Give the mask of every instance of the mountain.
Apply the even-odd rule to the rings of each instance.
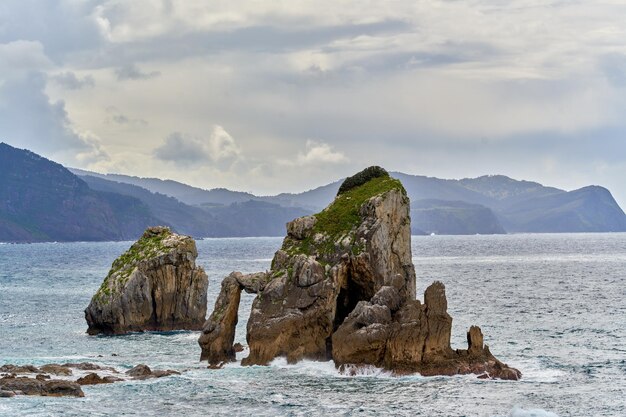
[[[136,198],[110,193],[94,191],[83,181],[59,164],[52,162],[29,151],[15,148],[0,142],[0,241],[23,242],[50,241],[88,241],[133,239],[140,235],[146,227],[159,222],[146,205]]]
[[[419,234],[415,231],[422,231],[426,233],[445,234],[501,234],[506,233],[500,222],[493,212],[485,206],[458,201],[437,200],[429,199],[422,199],[412,203],[411,208],[412,230],[414,234]]]
[[[217,221],[229,226],[231,232],[230,236],[243,237],[250,236],[280,236],[285,234],[286,230],[286,223],[294,219],[302,216],[311,214],[310,210],[297,207],[285,207],[270,203],[261,201],[249,200],[248,202],[236,203],[226,206],[211,207],[207,210]]]
[[[573,191],[550,194],[521,201],[516,204],[507,206],[502,212],[503,223],[509,232],[621,232],[626,231],[626,216],[607,189],[597,186],[589,186]]]
[[[173,197],[158,193],[154,193],[138,186],[114,181],[90,175],[80,176],[92,189],[102,191],[117,193],[138,198],[151,209],[155,216],[162,220],[161,224],[170,225],[176,232],[198,237],[279,236],[285,234],[285,224],[297,217],[310,214],[310,211],[299,207],[285,207],[267,202],[250,200],[225,205],[213,203],[207,203],[200,206],[191,206],[181,202]]]
[[[533,182],[516,180],[502,175],[492,175],[469,179],[453,180],[393,172],[392,176],[401,180],[411,200],[413,221],[413,232],[425,231],[446,234],[486,234],[508,232],[514,233],[569,232],[599,232],[626,231],[626,216],[608,190],[595,186],[572,191],[567,191]],[[323,208],[331,201],[339,187],[339,181],[300,194],[282,194],[272,197],[263,197],[264,201],[275,201],[283,205],[300,206],[315,210]]]
[[[113,174],[101,174],[75,169],[71,172],[60,165],[27,151],[0,144],[0,241],[34,241],[111,240],[134,239],[149,225],[168,225],[178,232],[198,237],[259,236],[279,236],[284,234],[286,221],[321,210],[335,198],[341,180],[301,193],[284,193],[273,196],[261,196],[219,188],[206,190],[174,181]],[[570,192],[528,181],[521,181],[498,175],[453,180],[397,173],[391,175],[401,180],[411,200],[412,230],[413,234],[488,234],[514,232],[595,232],[626,231],[626,216],[607,189],[597,186],[591,186]]]
[[[80,176],[92,176],[119,183],[125,183],[141,187],[153,193],[157,193],[173,197],[183,203],[190,205],[215,204],[222,205],[226,205],[234,203],[243,202],[259,198],[252,194],[244,192],[233,191],[222,188],[218,188],[207,190],[191,186],[172,180],[164,180],[156,178],[146,178],[116,174],[102,174],[73,168],[69,168],[73,173]]]
[[[485,234],[507,232],[567,232],[590,231],[599,232],[626,231],[624,224],[625,215],[606,189],[606,193],[582,189],[570,192],[534,182],[517,180],[501,175],[492,175],[454,180],[392,172],[392,176],[401,180],[415,209],[420,208],[414,214],[420,223],[413,221],[413,233],[421,233],[422,227],[436,233],[449,234]],[[169,181],[114,175],[94,174],[107,178],[117,178],[122,182],[133,182],[146,188],[166,184],[175,189],[157,188],[166,194],[186,199],[185,201],[205,208],[238,202],[261,201],[284,207],[300,208],[310,212],[319,211],[333,200],[342,181],[338,181],[301,193],[284,193],[273,196],[259,196],[222,189],[204,190]]]
[[[90,175],[80,176],[92,190],[102,191],[135,197],[149,207],[154,215],[161,220],[161,224],[168,225],[179,233],[199,237],[231,236],[234,232],[225,223],[217,221],[202,208],[190,206],[181,202],[173,197],[158,193],[154,193],[142,187],[130,184],[117,182]]]

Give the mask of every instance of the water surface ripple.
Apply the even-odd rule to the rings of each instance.
[[[217,371],[208,370],[199,361],[198,332],[143,333],[117,337],[87,337],[83,311],[114,260],[131,242],[0,245],[0,363],[39,364],[69,361],[89,361],[125,369],[143,362],[154,368],[180,369],[182,375],[159,379],[85,387],[85,399],[28,397],[0,398],[0,416],[108,416],[119,415],[156,416],[166,415],[349,416],[383,415],[392,416],[612,416],[626,415],[626,234],[565,234],[561,235],[446,236],[413,237],[412,244],[419,298],[429,283],[438,279],[446,285],[449,311],[453,318],[452,347],[465,347],[465,332],[470,325],[479,324],[493,353],[525,374],[520,382],[478,380],[471,376],[425,378],[420,376],[396,378],[373,368],[356,377],[341,376],[330,362],[303,362],[293,366],[278,358],[270,367],[241,367],[237,362]],[[199,262],[209,274],[209,307],[213,305],[222,278],[232,271],[253,272],[268,269],[274,251],[280,246],[280,238],[250,238],[242,239],[209,239],[198,242]],[[245,344],[245,328],[252,296],[243,294],[236,340]]]

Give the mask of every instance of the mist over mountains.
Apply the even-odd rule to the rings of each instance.
[[[333,200],[342,180],[300,193],[284,193],[273,196],[260,196],[221,188],[205,190],[174,181],[113,174],[100,174],[77,169],[68,169],[31,152],[0,143],[0,241],[11,242],[123,240],[135,239],[146,227],[157,224],[168,225],[180,233],[205,237],[284,236],[286,221],[321,210]],[[501,175],[485,176],[471,179],[451,180],[395,172],[391,175],[401,180],[411,200],[412,233],[417,234],[473,234],[567,232],[626,232],[626,216],[607,189],[597,186],[590,186],[569,192],[533,182],[515,180]]]

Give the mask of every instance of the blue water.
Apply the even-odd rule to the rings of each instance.
[[[279,359],[268,367],[241,367],[237,362],[221,370],[208,370],[199,361],[198,332],[147,333],[116,337],[87,337],[83,311],[108,270],[112,261],[129,246],[130,242],[11,245],[0,245],[0,363],[37,364],[71,361],[88,361],[124,369],[143,362],[156,369],[178,369],[182,375],[159,379],[85,387],[85,399],[28,397],[0,398],[0,415],[7,416],[213,415],[302,416],[316,415],[497,416],[525,417],[582,416],[626,416],[626,234],[569,234],[565,235],[443,236],[413,237],[413,253],[418,279],[418,295],[435,279],[446,283],[449,311],[453,318],[453,347],[465,347],[465,332],[471,324],[481,325],[486,342],[497,357],[524,372],[522,381],[483,381],[470,376],[425,378],[418,376],[397,378],[375,369],[353,378],[338,374],[331,363],[305,362],[292,366]],[[213,304],[222,278],[233,270],[252,272],[268,269],[273,252],[280,246],[280,238],[257,238],[249,239],[215,239],[198,241],[199,263],[209,273],[209,311]],[[245,327],[252,297],[243,295],[237,341],[245,343]]]

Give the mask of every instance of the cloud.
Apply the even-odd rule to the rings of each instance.
[[[0,43],[18,40],[37,40],[42,44],[47,55],[53,62],[58,63],[66,59],[73,58],[83,53],[93,59],[93,50],[102,46],[103,39],[98,28],[94,14],[98,2],[92,1],[72,1],[62,0],[50,1],[28,0],[2,0],[0,4]]]
[[[347,157],[342,152],[334,151],[332,146],[326,143],[311,140],[307,140],[305,152],[299,152],[296,160],[299,165],[322,164],[333,164],[344,163],[349,161]]]
[[[104,123],[110,124],[114,124],[131,127],[144,127],[148,125],[148,123],[146,120],[139,118],[133,118],[126,115],[122,113],[114,106],[108,106],[106,109],[107,116]]]
[[[23,106],[21,112],[2,108],[0,131],[50,149],[91,150],[98,159],[98,143],[111,155],[111,166],[126,166],[137,175],[176,176],[179,180],[263,192],[297,191],[347,175],[370,162],[409,172],[448,177],[495,173],[541,180],[565,187],[573,169],[567,161],[575,161],[580,183],[606,183],[609,171],[616,179],[626,176],[623,153],[615,150],[617,139],[626,135],[626,56],[623,2],[516,1],[504,3],[491,0],[431,2],[397,1],[392,8],[383,2],[339,2],[326,0],[280,3],[239,0],[220,2],[144,0],[140,2],[7,0],[0,2],[0,106]],[[207,120],[225,125],[237,140],[217,129],[206,130]],[[33,73],[45,78],[42,85],[24,82]],[[550,161],[551,172],[538,162]],[[594,146],[593,161],[585,159]],[[91,86],[88,73],[98,82]],[[110,113],[108,105],[121,109]]]
[[[213,129],[208,142],[208,153],[212,160],[219,161],[233,159],[239,157],[241,152],[234,139],[222,126],[216,125]]]
[[[51,60],[45,54],[42,42],[36,41],[17,40],[8,43],[0,44],[0,79],[5,79],[11,77],[18,77],[26,73],[43,70],[53,67]]]
[[[46,76],[38,72],[31,72],[18,77],[4,79],[0,87],[0,136],[5,141],[17,146],[24,147],[47,156],[56,156],[61,162],[72,164],[82,162],[88,164],[110,158],[96,135],[90,132],[78,132],[70,121],[63,101],[51,102],[49,98],[45,93],[46,81]]]
[[[80,78],[73,72],[67,71],[51,76],[51,79],[64,88],[71,90],[79,90],[83,88],[95,86],[95,82],[94,77],[90,75]]]
[[[623,88],[626,87],[626,53],[621,54],[615,53],[610,53],[601,57],[599,64],[601,69],[610,83],[619,88]]]
[[[160,76],[162,72],[158,71],[144,72],[139,69],[135,64],[125,64],[125,65],[116,69],[115,72],[118,80],[146,80]]]
[[[240,157],[241,152],[233,137],[222,126],[216,125],[207,139],[190,134],[178,132],[171,133],[165,140],[163,144],[155,149],[153,153],[155,157],[161,160],[171,162],[180,165],[210,163],[217,165],[223,168],[228,168]]]

